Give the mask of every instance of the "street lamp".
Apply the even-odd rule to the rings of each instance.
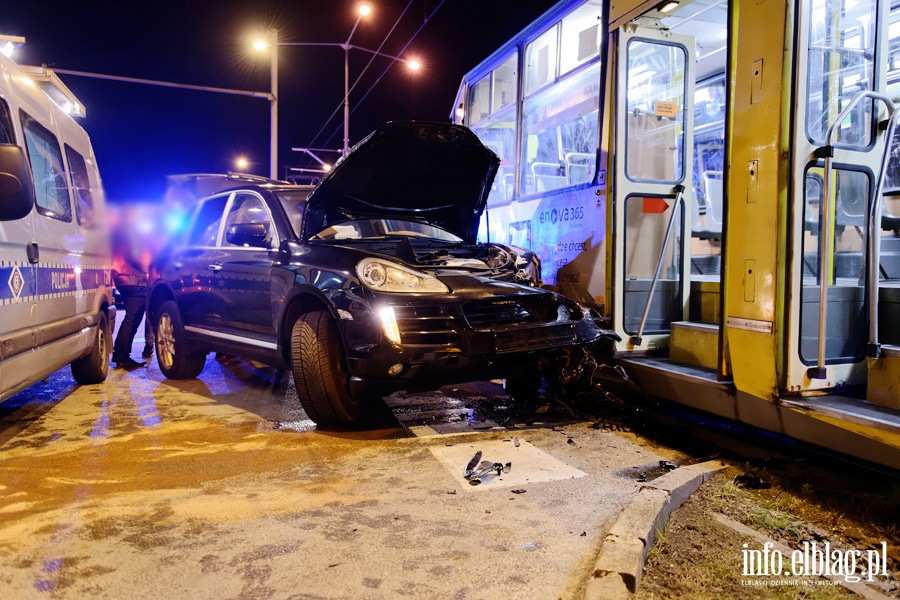
[[[252,45],[255,50],[260,51],[270,50],[270,79],[271,83],[270,102],[270,179],[277,179],[278,173],[278,117],[277,106],[278,84],[278,55],[277,51],[278,41],[278,31],[273,29],[268,32],[266,37],[255,40]]]
[[[344,125],[343,155],[349,152],[349,118],[350,114],[349,95],[350,91],[349,78],[349,53],[351,49],[358,50],[374,55],[386,57],[404,63],[411,70],[416,71],[421,68],[421,64],[416,60],[411,60],[349,44],[362,18],[371,14],[371,7],[364,4],[359,7],[358,16],[345,43],[286,42],[279,42],[275,31],[271,31],[266,39],[254,41],[253,47],[259,50],[270,49],[272,90],[271,94],[272,112],[272,179],[277,177],[277,150],[276,146],[277,134],[277,46],[319,46],[338,47],[344,50],[345,57],[344,64],[344,99],[343,103]]]

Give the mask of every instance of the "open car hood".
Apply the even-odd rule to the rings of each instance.
[[[457,125],[433,122],[388,122],[353,147],[322,180],[308,198],[303,236],[305,239],[334,223],[353,218],[384,218],[423,221],[447,230],[468,242],[475,242],[480,217],[500,161],[469,129]]]

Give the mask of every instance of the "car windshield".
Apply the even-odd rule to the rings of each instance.
[[[461,238],[435,226],[418,222],[393,219],[358,219],[333,224],[314,235],[311,239],[324,240],[336,240],[379,239],[387,237],[400,236],[415,238],[422,238],[450,242],[462,242]]]
[[[274,192],[277,198],[278,198],[286,212],[295,236],[299,238],[306,201],[310,192],[309,190],[297,191],[288,191],[282,190]]]

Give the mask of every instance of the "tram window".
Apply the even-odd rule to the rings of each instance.
[[[511,200],[514,183],[515,123],[515,107],[511,107],[489,119],[483,121],[472,127],[472,130],[484,144],[496,153],[501,159],[500,165],[494,179],[488,201],[488,207],[493,205]]]
[[[561,25],[562,29],[560,51],[560,73],[564,74],[585,63],[599,54],[600,38],[600,33],[602,26],[602,9],[601,2],[592,0],[562,19]]]
[[[557,32],[558,28],[555,24],[552,28],[527,45],[525,52],[525,92],[526,96],[552,82],[556,77],[557,55]]]
[[[469,104],[469,112],[470,123],[476,123],[490,115],[490,75],[487,75],[470,87]]]
[[[896,6],[891,10],[889,29],[889,42],[887,84],[887,91],[889,96],[896,102],[900,101],[900,7]]]
[[[659,259],[662,254],[662,266],[649,311],[644,333],[651,334],[668,333],[672,321],[682,319],[683,305],[681,301],[683,247],[679,236],[673,236],[669,241],[668,245],[664,246],[665,234],[670,219],[675,218],[675,231],[684,231],[682,203],[675,204],[674,199],[639,195],[632,195],[625,199],[624,281],[624,330],[630,334],[637,334]]]
[[[501,64],[470,87],[469,94],[469,124],[474,130],[478,124],[502,110],[515,104],[517,84],[517,65],[518,57],[517,53],[513,53]],[[514,116],[510,116],[506,118],[511,125],[515,121]],[[483,142],[491,138],[482,138]],[[479,127],[484,129],[490,125]]]
[[[522,154],[520,166],[520,191],[524,196],[592,181],[596,160],[599,104],[599,79],[600,63],[588,68],[560,81],[554,86],[526,100],[523,109]]]
[[[823,145],[829,128],[841,111],[859,92],[874,89],[874,58],[870,50],[875,44],[876,0],[814,0],[810,14],[810,30],[808,54],[809,90],[807,114],[807,134],[814,143]],[[873,118],[871,100],[860,103],[838,130],[835,141],[843,146],[864,147],[871,143]]]
[[[826,360],[858,360],[864,353],[865,345],[864,280],[864,252],[867,233],[866,206],[871,193],[873,176],[869,171],[835,168],[831,184],[834,197],[834,212],[833,229],[827,240],[827,251],[831,252],[830,269],[828,276],[828,305],[826,331]],[[815,364],[817,359],[820,280],[818,269],[822,235],[821,224],[824,167],[821,161],[808,166],[805,181],[806,185],[805,224],[803,251],[803,282],[800,312],[800,355],[805,364]]]
[[[517,55],[513,54],[502,64],[492,71],[493,84],[491,113],[495,113],[505,107],[514,103],[516,99],[517,79]]]
[[[684,110],[685,82],[684,78],[686,55],[685,49],[680,45],[660,43],[649,43],[636,38],[630,41],[628,47],[627,100],[625,173],[631,181],[678,182],[683,178]]]
[[[724,172],[724,128],[725,106],[725,80],[718,76],[713,82],[700,84],[695,91],[693,182],[696,200],[700,206],[706,207],[708,203],[705,174],[712,172]]]

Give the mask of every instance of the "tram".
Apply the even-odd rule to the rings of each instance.
[[[450,118],[469,127],[502,158],[480,229],[481,238],[527,246],[541,255],[543,282],[601,311],[620,336],[614,358],[649,394],[900,470],[900,147],[894,134],[900,90],[900,2],[888,0],[792,0],[788,2],[724,0],[566,0],[558,3],[463,78]]]

